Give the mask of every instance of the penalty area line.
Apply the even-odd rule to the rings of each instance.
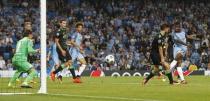
[[[97,96],[83,95],[77,95],[63,94],[48,94],[46,95],[58,96],[73,97],[87,98],[98,99],[102,99],[113,100],[117,100],[132,101],[161,101],[159,100],[145,99],[133,98],[119,97],[104,96]]]

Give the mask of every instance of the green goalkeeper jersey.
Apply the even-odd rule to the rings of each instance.
[[[16,51],[13,57],[13,61],[27,61],[28,59],[27,60],[28,54],[33,53],[35,53],[37,51],[33,49],[33,44],[32,40],[27,37],[25,37],[23,38],[22,39],[18,41],[16,48]]]

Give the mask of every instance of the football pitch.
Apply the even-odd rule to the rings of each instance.
[[[70,81],[72,80],[68,78],[64,78],[62,84],[57,81],[53,82],[49,79],[47,84],[48,94],[44,94],[10,95],[0,95],[0,101],[210,101],[210,77],[202,76],[190,76],[185,78],[189,83],[185,85],[168,85],[168,81],[164,82],[156,77],[151,80],[146,86],[142,86],[141,83],[144,77],[110,77],[94,78],[86,77],[82,78],[83,83],[79,84],[75,84]],[[33,84],[35,88],[31,89],[26,89],[16,88],[15,90],[7,87],[7,83],[2,81],[8,81],[8,79],[3,79],[5,80],[0,80],[1,82],[0,87],[1,91],[7,89],[7,92],[13,92],[17,91],[28,92],[33,92],[38,91],[38,84]]]

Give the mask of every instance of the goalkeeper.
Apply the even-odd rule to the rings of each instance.
[[[16,49],[15,53],[12,59],[12,62],[13,66],[17,69],[15,73],[11,79],[8,85],[10,87],[14,87],[14,84],[16,80],[21,74],[22,73],[28,73],[28,75],[24,81],[21,85],[22,88],[32,88],[29,84],[29,83],[37,74],[35,70],[32,65],[32,64],[29,63],[27,58],[28,56],[28,54],[33,53],[39,52],[39,49],[35,50],[34,51],[33,46],[32,37],[33,39],[32,28],[31,21],[29,20],[25,20],[24,23],[24,33],[23,31],[24,37],[22,39],[17,42]]]

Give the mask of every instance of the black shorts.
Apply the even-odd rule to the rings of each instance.
[[[174,60],[173,53],[173,45],[169,45],[168,50],[168,54],[169,62],[172,62]]]
[[[159,53],[155,52],[151,52],[150,56],[153,63],[153,65],[161,65],[161,62],[160,64],[161,60]]]
[[[66,56],[63,56],[61,51],[59,51],[61,50],[57,48],[56,50],[57,50],[59,60],[62,62],[66,62],[70,60],[72,60],[72,58],[68,50],[64,50],[66,51]]]

